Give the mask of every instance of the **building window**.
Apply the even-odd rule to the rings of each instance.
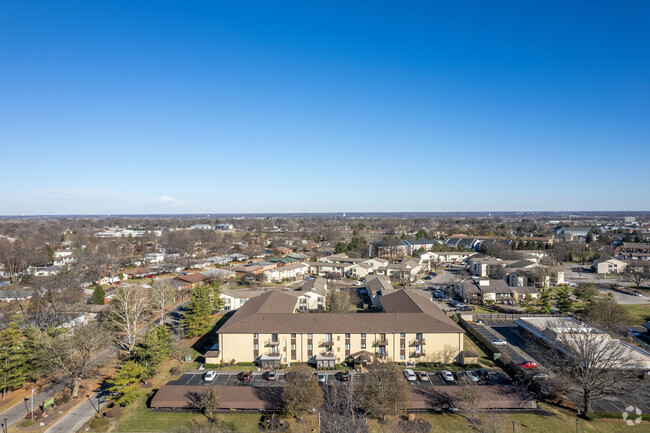
[[[254,333],[253,336],[254,340],[255,339],[259,338],[259,334],[258,333]]]
[[[350,344],[345,344],[345,348],[346,350],[350,350]]]
[[[366,344],[364,343],[361,344],[361,349],[366,349]]]
[[[291,349],[294,350],[296,349],[296,344],[291,344]]]
[[[400,356],[400,360],[405,360],[405,354],[401,354]]]
[[[361,333],[361,338],[364,339],[366,338],[366,334],[365,333]]]
[[[350,338],[350,333],[346,333],[345,336],[345,338]]]
[[[405,344],[403,343],[401,344],[400,345],[400,349],[405,349]]]
[[[295,361],[296,359],[296,354],[294,353],[291,354],[291,359]]]
[[[326,342],[330,342],[334,341],[332,339],[332,334],[326,334],[325,336],[325,340]]]
[[[291,338],[296,338],[296,333],[291,333]]]
[[[312,344],[308,344],[307,346],[308,350],[312,350],[313,349],[313,345]]]
[[[400,338],[405,338],[405,333],[400,333]]]
[[[259,349],[259,345],[258,344],[254,344],[254,350],[258,350]]]
[[[314,338],[313,337],[312,333],[308,333],[307,336],[308,339]]]

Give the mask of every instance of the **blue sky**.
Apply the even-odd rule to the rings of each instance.
[[[650,210],[650,11],[648,1],[462,2],[301,2],[28,1],[0,1],[0,214],[414,211],[561,210]]]

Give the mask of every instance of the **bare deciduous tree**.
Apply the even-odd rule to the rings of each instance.
[[[609,297],[604,297],[592,301],[587,308],[586,316],[588,321],[599,328],[609,332],[613,332],[631,324],[632,320],[628,310],[620,305],[613,299]]]
[[[285,376],[286,384],[282,393],[282,398],[284,407],[284,411],[287,415],[302,419],[303,415],[315,408],[320,407],[323,402],[323,393],[321,388],[316,381],[315,377],[312,373],[310,368],[305,365],[298,365],[291,368]]]
[[[119,336],[123,336],[125,338],[117,338],[117,343],[130,353],[135,346],[138,338],[138,330],[143,324],[147,316],[150,304],[149,295],[147,289],[140,285],[123,285],[114,294],[110,312],[112,321],[118,331]]]
[[[71,390],[72,398],[77,398],[82,379],[91,376],[99,365],[93,359],[99,350],[106,345],[106,335],[103,325],[97,322],[91,322],[90,324],[77,326],[68,331],[64,334],[58,333],[51,335],[45,335],[41,340],[41,347],[40,356],[48,362],[44,364],[49,367],[50,374],[59,377]]]
[[[396,415],[407,408],[410,398],[410,392],[408,384],[402,379],[402,372],[396,364],[390,362],[384,363],[376,361],[368,365],[368,370],[364,378],[364,382],[361,393],[361,405],[366,413],[381,420],[385,419],[387,415],[392,414]]]
[[[637,289],[646,282],[650,281],[650,264],[640,261],[631,261],[628,265],[625,270],[620,276],[622,280],[630,283],[634,284]]]
[[[171,306],[175,300],[175,293],[166,280],[159,279],[155,279],[150,288],[149,292],[151,299],[151,308],[158,313],[160,317],[160,325],[164,324],[164,318],[167,307]]]
[[[584,413],[590,413],[592,409],[591,405],[594,399],[612,392],[612,386],[624,380],[629,372],[635,367],[635,360],[630,357],[628,352],[622,343],[593,328],[583,327],[576,321],[574,324],[562,323],[555,328],[556,337],[554,347],[550,348],[545,344],[540,345],[530,344],[530,350],[552,370],[562,377],[566,385],[582,395]]]
[[[478,403],[480,398],[478,386],[465,382],[460,385],[458,394],[453,399],[454,406],[458,408],[465,416],[471,428],[476,429],[480,423]]]

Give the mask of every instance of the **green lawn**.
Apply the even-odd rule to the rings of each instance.
[[[463,345],[465,350],[476,352],[479,356],[479,364],[483,367],[492,369],[497,368],[495,364],[488,356],[481,343],[472,335],[467,332],[464,335],[464,341]]]
[[[540,408],[548,411],[549,415],[529,414],[531,413],[483,415],[484,423],[492,425],[496,421],[500,427],[499,432],[513,432],[513,421],[515,428],[514,432],[521,433],[529,432],[546,433],[568,433],[576,431],[575,416],[568,412],[560,410],[544,404],[539,404]],[[436,414],[430,413],[416,414],[431,425],[430,433],[477,433],[478,431],[469,427],[466,420],[463,416],[446,413]],[[580,419],[578,427],[580,433],[616,433],[629,431],[638,433],[645,432],[650,432],[650,423],[629,427],[621,421],[598,420],[590,422]],[[369,423],[369,433],[393,433],[397,430],[394,424],[381,425],[372,419]]]
[[[635,322],[639,324],[644,323],[650,320],[650,302],[645,304],[622,304],[622,306],[626,308],[635,320]]]

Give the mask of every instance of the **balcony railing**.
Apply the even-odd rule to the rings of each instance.
[[[422,357],[426,355],[424,351],[415,351],[410,354],[411,359],[412,358],[415,358]]]
[[[319,347],[329,347],[333,346],[334,343],[332,341],[328,341],[325,339],[321,339],[319,343]]]
[[[425,345],[426,343],[425,337],[420,339],[416,339],[412,340],[410,345],[413,346],[418,346]]]
[[[388,344],[386,340],[375,340],[375,343],[374,341],[373,346],[378,347],[383,347],[387,345]]]
[[[265,343],[265,346],[268,347],[277,346],[279,345],[279,341],[275,340],[275,341],[271,339],[267,339]]]

